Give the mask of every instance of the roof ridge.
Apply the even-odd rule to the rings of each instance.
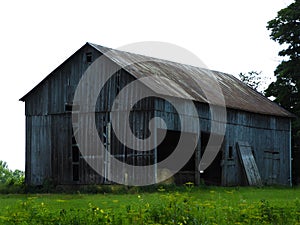
[[[89,42],[86,42],[90,45],[95,48],[102,53],[103,53],[98,47],[98,46],[102,48],[107,49],[110,51],[116,51],[129,54],[133,54],[134,55],[143,57],[151,59],[163,61],[173,64],[178,64],[195,68],[202,69],[210,71],[213,71],[223,73],[220,71],[212,70],[208,68],[202,67],[200,67],[193,65],[185,63],[172,61],[167,59],[155,57],[147,55],[145,55],[138,53],[126,51],[118,49],[111,48]]]

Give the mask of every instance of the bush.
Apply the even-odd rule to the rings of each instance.
[[[25,185],[25,179],[24,172],[19,170],[17,170],[13,171],[8,168],[8,166],[6,162],[0,160],[0,192],[1,194],[16,193],[23,193],[25,189],[24,183]]]
[[[16,184],[17,185],[23,184],[24,182],[25,176],[23,171],[17,170],[13,171],[9,169],[7,163],[1,160],[0,161],[0,184],[12,185]]]

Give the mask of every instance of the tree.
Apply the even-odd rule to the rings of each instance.
[[[294,0],[296,1],[287,7],[279,11],[275,19],[268,22],[267,29],[271,31],[270,37],[273,40],[286,47],[277,54],[285,59],[279,64],[274,72],[277,79],[269,85],[265,92],[266,97],[272,96],[275,97],[275,101],[288,110],[296,115],[297,117],[292,123],[292,140],[293,170],[293,179],[294,183],[300,183],[300,177],[299,162],[300,160],[300,0]]]
[[[270,38],[286,48],[280,51],[278,55],[284,57],[283,61],[279,64],[274,72],[277,79],[269,85],[265,92],[266,97],[274,96],[276,102],[291,112],[300,117],[300,43],[300,0],[294,0],[296,1],[287,7],[279,11],[275,19],[268,22],[267,29],[271,31]],[[294,136],[300,136],[300,121],[299,118],[293,122],[293,126]]]
[[[240,80],[246,84],[250,87],[257,91],[259,91],[260,88],[262,83],[262,77],[261,72],[253,71],[246,73],[240,73],[239,76]]]

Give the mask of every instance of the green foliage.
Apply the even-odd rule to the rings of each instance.
[[[9,169],[7,163],[3,161],[0,160],[0,193],[22,193],[24,190],[24,179],[25,179],[23,171],[17,170],[13,171]]]
[[[10,175],[10,172],[8,168],[7,163],[0,160],[0,183],[2,184],[6,183],[6,182]]]
[[[24,182],[24,172],[19,170],[17,170],[13,171],[9,169],[7,163],[1,160],[0,161],[0,184],[12,185],[16,184],[17,185],[23,184]]]
[[[14,204],[8,205],[4,208],[0,206],[0,224],[58,224],[62,225],[67,224],[179,224],[300,224],[300,200],[293,197],[299,193],[299,189],[276,189],[268,188],[264,189],[244,188],[209,188],[204,190],[193,186],[192,184],[188,184],[179,191],[166,192],[162,187],[158,192],[150,194],[133,194],[113,195],[109,194],[101,195],[38,195],[9,197],[0,196],[2,204],[8,199],[12,198]],[[284,201],[278,202],[280,192]],[[249,196],[255,196],[254,200]],[[286,199],[289,195],[292,199]]]
[[[276,18],[268,22],[267,29],[271,30],[270,36],[272,40],[276,41],[280,44],[286,44],[287,48],[279,52],[279,56],[287,56],[293,59],[299,57],[300,49],[299,43],[300,43],[299,37],[300,35],[300,0],[295,0],[295,2],[291,4],[286,8],[279,11]]]
[[[268,97],[272,96],[275,97],[275,101],[288,110],[294,113],[295,115],[300,116],[300,92],[299,94],[300,86],[300,0],[296,0],[296,1],[278,12],[276,18],[268,22],[267,29],[271,31],[270,37],[273,40],[284,46],[285,48],[279,52],[279,56],[283,56],[284,60],[279,64],[274,73],[277,79],[276,81],[271,83],[264,93]],[[299,129],[300,131],[300,122],[298,117],[298,120],[294,122],[293,127],[295,136],[300,136]]]
[[[246,73],[240,73],[239,76],[240,80],[246,84],[250,87],[257,91],[260,89],[263,81],[263,76],[262,78],[261,72],[253,71]]]

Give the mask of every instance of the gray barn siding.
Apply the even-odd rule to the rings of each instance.
[[[51,125],[50,127],[51,122],[51,118],[47,116],[31,116],[26,118],[26,123],[30,128],[31,132],[27,132],[26,141],[26,147],[31,150],[27,152],[26,157],[27,162],[26,167],[27,182],[38,185],[42,184],[45,178],[50,178],[51,174],[51,142],[49,141],[50,133]]]
[[[29,94],[26,98],[25,104],[26,126],[26,166],[25,170],[27,183],[35,185],[39,185],[43,183],[45,179],[53,179],[55,183],[65,184],[69,184],[73,183],[72,179],[71,156],[71,133],[72,129],[71,120],[71,114],[65,112],[65,103],[72,103],[74,92],[78,82],[88,65],[85,61],[85,52],[92,52],[94,58],[98,57],[100,53],[92,48],[85,46],[72,56],[64,63],[52,72],[51,79],[47,79],[43,81],[43,85],[38,86],[33,94]]]
[[[52,178],[55,183],[66,184],[70,184],[72,181],[72,166],[70,162],[72,157],[71,148],[71,133],[72,129],[71,120],[71,114],[57,114],[55,115],[51,115],[52,119],[51,129],[52,157]]]
[[[77,52],[55,70],[51,74],[51,79],[47,79],[42,81],[43,85],[38,86],[35,91],[33,96],[32,94],[26,97],[25,115],[45,115],[54,114],[65,113],[65,103],[72,103],[75,90],[80,79],[82,75],[88,67],[89,63],[85,62],[85,55],[87,52],[91,52],[94,58],[100,57],[100,53],[96,51],[92,48],[87,46],[85,46]]]
[[[41,183],[46,179],[53,179],[54,183],[59,184],[80,184],[103,183],[104,179],[93,170],[85,161],[81,156],[79,162],[79,181],[75,182],[72,180],[73,176],[72,169],[72,147],[71,149],[72,132],[71,113],[65,112],[65,103],[72,103],[75,90],[78,82],[82,74],[87,67],[83,66],[82,60],[84,60],[85,52],[89,52],[93,49],[84,49],[80,54],[70,58],[69,60],[53,72],[52,79],[44,81],[44,85],[36,91],[37,95],[29,96],[26,101],[26,114],[28,119],[33,115],[45,116],[52,119],[48,124],[48,128],[51,129],[44,137],[44,142],[40,142],[39,134],[34,133],[31,124],[27,123],[27,134],[31,139],[27,138],[28,145],[37,140],[34,144],[38,147],[47,141],[52,146],[43,150],[48,153],[40,160],[35,161],[36,168],[29,168],[33,163],[28,163],[27,170],[28,177],[32,177],[29,183],[36,185]],[[112,103],[117,93],[117,89],[121,90],[126,85],[135,79],[124,71],[120,71],[110,79],[99,96],[96,106],[96,114],[100,117],[97,117],[99,121],[103,120],[104,115],[106,124],[109,120],[109,112],[112,106]],[[153,116],[153,100],[149,99],[138,103],[135,107],[135,111],[132,115],[133,132],[138,136],[144,137],[144,128],[148,126],[148,122]],[[126,159],[124,155],[124,147],[115,141],[116,137],[113,137],[112,144],[113,153],[119,160],[142,165],[144,160],[151,164],[153,163],[153,152],[149,154],[145,153],[141,154],[135,151],[127,150]],[[27,163],[34,159],[36,153],[34,148],[28,146],[27,149],[33,149],[27,155]],[[44,168],[45,159],[52,163],[46,166],[50,170],[46,173],[38,172],[40,168]],[[120,87],[116,88],[116,77],[120,75]],[[99,138],[86,135],[86,137],[89,141],[94,142],[93,138]],[[129,93],[139,96],[142,90],[139,90],[135,93]],[[95,51],[94,56],[96,57],[100,55]],[[128,105],[127,101],[119,104]],[[102,124],[99,125],[101,130]],[[99,156],[103,158],[106,156]]]
[[[38,115],[42,116],[43,115],[47,115],[48,113],[48,105],[49,101],[48,96],[48,89],[49,91],[48,85],[48,81],[45,81],[44,85],[37,88],[36,93],[37,94],[33,96],[33,95],[28,96],[25,103],[25,115],[33,116],[33,115],[37,116]]]
[[[236,120],[228,120],[227,133],[232,138],[226,138],[229,142],[231,146],[234,146],[237,141],[248,141],[253,148],[254,153],[259,170],[262,174],[261,175],[264,182],[270,184],[269,177],[277,176],[273,183],[288,185],[289,184],[290,170],[289,156],[290,152],[290,145],[289,134],[290,130],[289,125],[289,119],[285,118],[265,116],[257,114],[253,114],[244,112],[236,112],[237,114]],[[271,174],[267,172],[268,162],[264,158],[267,151],[275,151],[279,152],[281,166],[280,171],[272,171]],[[239,160],[235,163],[239,164]],[[275,174],[275,172],[279,172],[279,174]],[[240,182],[241,178],[237,181]]]
[[[265,184],[276,184],[289,185],[290,178],[290,157],[290,134],[289,119],[287,118],[264,115],[229,109],[227,111],[227,119],[226,132],[224,140],[224,147],[223,160],[221,163],[223,168],[222,175],[222,184],[227,186],[243,184],[246,184],[237,153],[236,144],[239,141],[248,141],[253,148],[253,150],[257,165]],[[156,115],[164,119],[169,130],[180,130],[180,127],[178,117],[173,107],[170,107],[170,104],[162,100],[156,100]],[[200,120],[200,126],[201,132],[210,132],[210,128],[211,120],[208,105],[196,103]],[[269,151],[277,152],[280,154],[271,154],[277,161],[279,157],[280,163],[275,163],[271,160],[267,160]],[[230,145],[233,149],[233,158],[228,160],[228,150]],[[189,131],[193,130],[193,126],[188,126],[183,129]],[[277,164],[274,166],[270,165],[270,163]],[[275,167],[280,165],[280,169]],[[197,150],[201,147],[197,146]],[[197,145],[201,145],[201,142]]]

